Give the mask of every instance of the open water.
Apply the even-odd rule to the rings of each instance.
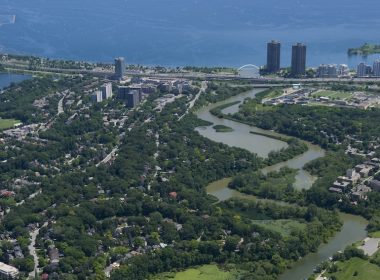
[[[116,56],[125,56],[129,63],[148,65],[182,66],[186,65],[225,66],[240,66],[246,64],[264,65],[266,58],[266,42],[272,39],[280,40],[283,44],[282,55],[282,66],[290,65],[290,46],[297,41],[306,43],[308,47],[308,66],[314,66],[324,63],[344,63],[354,66],[364,59],[360,57],[348,58],[347,48],[359,46],[365,42],[380,43],[380,19],[378,15],[380,8],[380,0],[317,0],[233,0],[63,0],[0,0],[0,15],[16,15],[15,24],[5,24],[0,26],[0,51],[12,53],[32,54],[46,57],[109,62]],[[375,55],[367,58],[368,64],[380,56]]]

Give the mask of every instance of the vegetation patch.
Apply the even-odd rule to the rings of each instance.
[[[0,130],[3,130],[7,129],[12,128],[17,124],[21,123],[21,121],[14,119],[1,119],[0,117]]]
[[[252,221],[253,223],[263,227],[269,230],[277,232],[283,235],[284,236],[290,236],[293,231],[301,231],[306,229],[306,224],[295,220],[289,219],[282,219],[278,220],[256,220]]]
[[[270,98],[275,98],[281,96],[283,94],[283,90],[284,89],[280,88],[271,89],[273,88],[269,89],[268,89],[259,93],[255,96],[257,100],[262,101],[263,99]]]
[[[176,280],[230,280],[237,279],[237,271],[224,271],[219,269],[217,265],[205,265],[197,268],[191,268],[181,272],[173,273],[165,273],[159,276],[154,278],[154,280],[167,280],[171,279]]]
[[[295,181],[295,177],[297,170],[285,167],[277,171],[271,172],[265,175],[261,171],[251,172],[246,173],[235,176],[229,185],[230,188],[235,189],[241,192],[258,196],[263,198],[276,199],[284,199],[285,196],[292,194],[294,190],[292,186]]]
[[[341,100],[350,98],[352,95],[352,93],[351,92],[337,91],[326,90],[322,90],[317,92],[312,96],[319,97],[327,97],[331,99],[337,99]]]
[[[224,125],[216,125],[212,127],[214,128],[216,132],[232,132],[233,130],[232,128]]]
[[[380,238],[380,231],[376,231],[376,232],[369,233],[369,237],[374,238]]]
[[[348,49],[348,55],[359,55],[366,56],[368,55],[380,53],[380,45],[370,44],[366,43],[360,47],[356,48],[352,48]]]
[[[339,262],[335,265],[337,265],[337,271],[330,274],[331,279],[342,280],[359,280],[376,279],[380,279],[380,267],[367,261],[356,257],[344,262]]]

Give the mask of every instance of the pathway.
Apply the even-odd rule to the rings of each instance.
[[[33,271],[29,273],[29,279],[34,279],[35,275],[39,273],[39,264],[38,257],[36,251],[35,244],[36,246],[36,239],[39,233],[40,229],[47,226],[49,224],[46,222],[39,228],[38,228],[31,232],[30,233],[31,242],[29,246],[28,247],[30,255],[33,257],[34,263],[34,267]]]

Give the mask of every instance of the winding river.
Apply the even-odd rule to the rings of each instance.
[[[278,133],[265,130],[230,120],[217,118],[211,114],[210,110],[224,104],[240,101],[239,103],[224,109],[222,112],[226,114],[232,114],[238,111],[241,104],[246,98],[255,96],[261,90],[255,89],[204,107],[197,111],[198,118],[214,123],[207,127],[200,127],[196,129],[201,135],[211,140],[229,145],[230,146],[242,148],[257,154],[262,157],[267,157],[269,152],[282,149],[281,148],[287,147],[287,143],[279,140],[260,135],[249,133],[252,131],[277,136],[285,136]],[[326,260],[336,252],[357,241],[365,238],[367,234],[366,229],[367,221],[363,218],[357,216],[345,214],[340,214],[343,224],[342,230],[329,240],[329,242],[320,246],[318,252],[309,254],[298,262],[290,269],[280,276],[279,280],[300,280],[308,278],[313,272],[313,270],[317,265]],[[297,189],[310,189],[316,178],[303,169],[306,163],[325,155],[325,151],[318,146],[305,142],[308,146],[308,151],[303,154],[281,163],[261,169],[263,173],[279,170],[282,167],[286,166],[298,170],[294,187]],[[227,178],[211,183],[207,188],[207,192],[222,201],[234,197],[253,199],[259,199],[253,196],[250,196],[228,188],[231,178]],[[218,133],[213,129],[212,125],[224,125],[233,128],[233,132]]]

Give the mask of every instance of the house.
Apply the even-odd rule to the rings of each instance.
[[[340,193],[341,194],[343,192],[342,189],[333,187],[330,187],[329,190],[331,192]]]
[[[335,181],[333,184],[332,188],[336,188],[341,190],[342,191],[346,190],[347,189],[351,186],[351,183],[346,181]]]
[[[371,188],[367,186],[363,185],[358,185],[352,189],[352,191],[351,195],[354,200],[362,200],[362,199],[366,200],[367,198],[367,193],[371,192]]]
[[[178,192],[170,192],[169,195],[171,198],[176,199],[177,199],[178,194],[176,193]]]
[[[48,253],[51,265],[56,266],[59,264],[59,252],[57,248],[53,245],[50,245],[48,249]]]
[[[368,177],[372,170],[374,170],[374,166],[369,165],[365,164],[362,164],[355,166],[355,170],[360,174],[362,178],[364,178]]]

